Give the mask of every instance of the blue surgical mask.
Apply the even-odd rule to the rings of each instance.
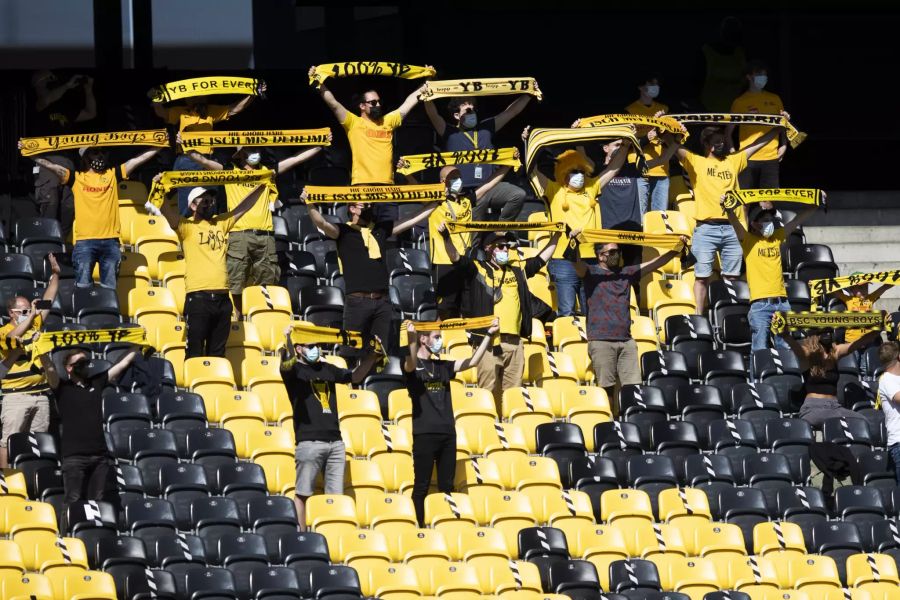
[[[577,172],[569,174],[569,186],[574,189],[579,190],[583,188],[585,183],[585,177],[584,173]]]
[[[320,357],[320,349],[316,346],[312,346],[314,347],[304,349],[303,354],[304,360],[308,363],[313,364],[319,361]]]
[[[660,89],[659,85],[646,85],[646,95],[650,98],[654,98],[658,97]]]
[[[429,347],[430,351],[434,354],[439,354],[443,347],[443,338],[439,336],[435,338],[430,342]]]
[[[509,261],[509,254],[507,250],[495,250],[493,254],[494,260],[497,264],[501,266],[506,265]]]
[[[477,124],[477,115],[473,112],[469,112],[464,115],[461,122],[462,126],[467,129],[473,129]]]
[[[451,180],[449,184],[449,189],[451,193],[455,194],[459,194],[463,187],[463,182],[461,178],[456,178]]]
[[[753,78],[753,82],[755,87],[761,90],[766,86],[768,80],[767,75],[754,75]]]
[[[767,222],[762,224],[761,231],[763,238],[770,238],[774,234],[775,230],[775,226],[774,222]]]
[[[259,164],[261,160],[261,155],[258,151],[247,155],[246,162],[249,166],[255,166]]]

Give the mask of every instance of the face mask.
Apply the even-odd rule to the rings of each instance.
[[[21,314],[16,317],[16,322],[17,324],[21,324],[27,321],[29,317],[30,316],[26,313],[22,314]]]
[[[99,156],[90,160],[89,164],[92,170],[99,172],[105,171],[107,169],[107,165],[105,157]]]
[[[80,358],[72,367],[72,374],[81,379],[86,379],[89,371],[90,360],[86,358]]]
[[[646,85],[646,95],[651,98],[655,98],[659,96],[660,87],[657,85]]]
[[[569,186],[574,189],[579,190],[584,187],[585,179],[585,175],[582,173],[573,173],[569,175]]]
[[[382,109],[380,105],[376,105],[370,109],[369,113],[369,117],[374,120],[380,119],[382,116]]]
[[[818,339],[820,343],[826,351],[830,351],[831,347],[833,343],[833,333],[829,331],[821,333]]]
[[[257,152],[247,155],[246,161],[247,165],[251,166],[255,166],[259,164],[261,160],[261,154]]]
[[[727,155],[727,151],[725,147],[724,143],[719,143],[712,146],[712,154],[718,158],[723,158]]]
[[[429,347],[430,351],[434,354],[439,354],[443,346],[443,341],[442,337],[436,337],[430,342]]]
[[[768,80],[767,75],[757,75],[753,77],[753,83],[755,87],[759,89],[763,89],[766,85]]]
[[[774,234],[775,230],[775,226],[774,222],[767,222],[762,224],[761,231],[763,238],[770,238]]]
[[[202,220],[208,220],[212,219],[215,214],[215,209],[214,205],[210,204],[206,204],[198,208],[196,212],[196,216]]]
[[[612,252],[607,255],[606,262],[607,268],[612,269],[616,269],[622,267],[622,258],[620,252]]]
[[[461,191],[463,186],[463,182],[461,178],[456,178],[451,180],[448,187],[449,191],[454,194],[459,194]]]
[[[314,347],[304,349],[303,354],[304,360],[308,363],[313,364],[317,362],[320,358],[320,349],[316,346],[312,346]]]
[[[499,265],[503,266],[507,264],[509,260],[509,255],[507,250],[495,250],[493,254],[494,261]]]
[[[374,218],[374,214],[373,209],[370,207],[362,209],[359,216],[359,220],[364,221],[368,223],[372,222]]]
[[[467,112],[462,118],[461,124],[464,128],[469,129],[474,128],[477,124],[477,114],[473,112]]]

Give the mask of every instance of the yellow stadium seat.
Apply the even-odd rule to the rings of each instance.
[[[579,338],[564,338],[559,348],[560,352],[570,357],[575,368],[577,377],[580,382],[591,383],[595,380],[595,376],[590,358],[588,346],[588,342]]]
[[[540,388],[530,387],[516,387],[503,390],[501,406],[503,419],[515,423],[517,418],[521,418],[527,421],[530,416],[541,415],[552,419],[554,414],[552,405],[546,391]]]
[[[185,270],[185,264],[184,253],[179,250],[165,253],[159,256],[157,260],[156,271],[161,281],[168,273],[183,273]]]
[[[587,341],[586,332],[586,320],[584,316],[565,316],[563,317],[557,317],[553,322],[551,326],[553,348],[560,349],[564,340],[578,339],[583,341]]]
[[[676,234],[691,237],[693,227],[685,214],[679,211],[649,211],[644,214],[643,228],[644,232],[658,234]]]
[[[477,575],[482,593],[487,594],[502,594],[519,590],[527,590],[535,593],[541,591],[541,585],[540,574],[536,565],[525,561],[514,561],[519,577],[518,582],[511,569],[509,559],[501,556],[479,556],[466,561],[466,565],[473,567]]]
[[[480,586],[477,574],[474,568],[463,563],[452,563],[448,561],[440,565],[436,565],[427,572],[418,572],[420,584],[423,586],[422,591],[426,594],[449,598],[449,594],[455,594],[468,592],[478,595],[472,600],[476,600],[480,597]]]
[[[171,228],[164,217],[146,214],[138,214],[131,223],[131,234],[132,244],[136,245],[138,240],[143,238],[152,239],[161,239],[174,240],[177,244],[177,235]],[[155,261],[150,265],[154,272],[156,266]],[[151,273],[154,278],[156,277]]]
[[[717,554],[728,554],[744,556],[746,552],[746,547],[742,531],[739,526],[731,523],[713,522],[706,523],[696,523],[693,532],[692,538],[686,538],[685,541],[689,555],[707,557]],[[682,535],[686,532],[682,530]]]
[[[377,563],[362,565],[354,565],[358,573],[363,593],[368,597],[377,597],[383,600],[415,600],[421,597],[420,586],[415,569],[408,565],[396,563],[383,564]]]
[[[147,259],[144,255],[133,252],[123,251],[121,255],[117,280],[117,291],[120,307],[127,307],[128,292],[132,289],[150,287],[151,283],[151,279]],[[95,267],[93,275],[94,279],[99,282],[99,265]]]
[[[4,510],[2,529],[1,533],[13,537],[22,532],[33,531],[57,532],[57,520],[53,506],[47,503],[32,501],[9,503],[3,506]]]
[[[696,309],[692,286],[681,280],[657,280],[649,283],[647,289],[647,302],[661,341],[665,342],[664,322],[669,316],[681,314],[693,314]]]
[[[641,521],[643,522],[631,522],[626,525],[612,524],[611,527],[619,530],[625,540],[630,555],[646,559],[656,554],[669,553],[684,556],[688,555],[682,534],[678,529],[670,525]]]
[[[403,426],[411,431],[412,409],[412,404],[407,390],[404,388],[391,391],[388,396],[388,416],[391,421]]]
[[[601,509],[601,518],[604,522],[612,524],[620,520],[624,521],[619,528],[646,521],[653,522],[654,519],[649,495],[644,491],[633,489],[614,489],[603,492],[600,499]]]
[[[234,321],[230,323],[229,336],[226,343],[226,352],[225,357],[231,363],[234,374],[240,373],[241,367],[244,360],[249,359],[258,358],[262,356],[262,347],[259,339],[259,335],[255,327],[252,323],[241,321]]]
[[[185,340],[186,332],[182,325],[176,325],[169,334],[173,337],[173,341],[166,343],[161,343],[160,352],[165,359],[172,363],[177,387],[188,387],[185,382],[184,377],[184,366],[186,350],[186,345],[184,341],[178,342],[174,339],[179,333]]]
[[[702,599],[704,594],[719,589],[717,574],[714,565],[708,559],[697,557],[687,557],[671,553],[651,555],[648,559],[656,564],[659,572],[662,588],[687,594],[693,598]]]
[[[138,206],[142,207],[147,202],[148,196],[148,191],[146,186],[143,182],[134,180],[127,179],[119,181],[118,186],[118,201],[120,208],[123,206]]]
[[[779,569],[779,575],[783,587],[792,587],[805,591],[810,594],[815,594],[832,587],[841,587],[838,571],[835,561],[830,557],[818,555],[791,555],[787,560],[775,562],[776,566],[787,562],[787,581],[783,577],[783,572]]]
[[[162,347],[162,340],[159,332],[172,330],[179,322],[179,313],[174,296],[170,290],[163,288],[144,287],[130,290],[128,294],[127,305],[128,315],[147,331],[148,342],[157,349]]]
[[[379,467],[385,487],[387,492],[405,493],[411,491],[414,479],[412,456],[410,454],[399,452],[378,453],[369,460]]]
[[[464,330],[447,330],[442,333],[444,342],[444,346],[449,350],[461,345],[466,346],[470,345],[469,339],[470,333]]]
[[[528,452],[527,440],[521,428],[514,424],[493,423],[492,427],[482,427],[480,422],[463,422],[456,424],[458,454],[488,455],[497,451],[514,450],[524,454]]]
[[[448,494],[440,493],[432,493],[425,498],[425,520],[428,525],[439,531],[450,531],[457,527],[474,527],[476,523],[476,514],[469,495],[457,493]],[[452,503],[447,500],[449,495]]]
[[[329,539],[328,547],[332,563],[342,563],[355,568],[369,568],[377,564],[389,564],[391,560],[386,537],[382,532],[363,529],[351,531],[346,531]]]
[[[365,417],[349,417],[344,420],[341,430],[346,452],[349,457],[371,457],[379,453],[388,451],[382,428],[382,424]]]
[[[672,523],[680,519],[700,518],[703,522],[712,520],[707,494],[702,490],[697,488],[667,488],[659,493],[659,515],[661,521]]]
[[[583,558],[586,550],[590,547],[606,543],[610,536],[606,533],[614,529],[610,526],[604,525],[598,525],[592,521],[587,523],[585,520],[576,519],[562,521],[554,527],[564,531],[569,549],[570,556],[574,558]],[[618,529],[613,535],[619,535]]]
[[[261,344],[266,351],[275,351],[283,344],[285,328],[292,322],[290,295],[286,288],[275,286],[251,286],[244,289],[242,293],[242,307],[248,321],[252,323],[257,327],[260,337]]]
[[[529,499],[538,521],[558,528],[564,523],[571,521],[584,521],[594,525],[593,511],[589,496],[585,493],[575,490],[561,490],[554,493],[543,486],[525,487],[522,491]]]
[[[25,568],[30,571],[39,571],[46,574],[51,569],[64,567],[77,566],[85,570],[89,568],[87,554],[84,543],[81,539],[71,537],[59,538],[54,538],[42,532],[34,536],[29,535],[29,531],[16,536],[16,542],[20,547],[24,561]],[[65,547],[64,555],[61,545]]]
[[[281,451],[264,450],[253,453],[252,461],[261,466],[265,474],[268,490],[271,495],[282,494],[287,489],[296,485],[296,465],[294,452],[286,449]]]
[[[590,545],[586,547],[583,554],[583,558],[594,564],[597,569],[602,589],[609,589],[609,566],[612,562],[628,558],[629,556],[625,540],[618,529],[610,526],[596,526],[596,532],[600,538],[596,545]]]
[[[580,427],[588,450],[594,452],[593,429],[598,423],[609,422],[612,418],[612,411],[605,389],[594,386],[578,386],[573,392],[562,397],[562,410],[565,414],[568,422],[576,424]]]
[[[23,553],[17,543],[11,540],[0,540],[0,577],[10,573],[21,573],[26,570],[23,557]]]
[[[669,276],[678,275],[682,270],[680,256],[677,256],[657,268],[657,272]],[[642,247],[641,262],[649,262],[654,260],[663,253],[658,249],[650,247]]]
[[[137,217],[141,214],[137,207],[130,204],[122,205],[120,204],[119,208],[120,228],[120,238],[123,244],[131,246],[132,242],[131,236],[132,224]]]
[[[186,292],[185,285],[185,275],[184,271],[172,271],[164,275],[161,281],[161,286],[173,292],[179,312],[183,315]]]
[[[488,557],[495,557],[503,559],[512,558],[518,554],[510,554],[503,536],[498,530],[485,527],[470,527],[450,530],[443,533],[451,560],[462,561],[470,561],[477,558]]]
[[[779,589],[780,585],[777,571],[771,561],[765,557],[751,557],[728,553],[713,553],[704,557],[714,565],[719,583],[722,588],[735,589],[751,594],[769,589]]]
[[[343,387],[336,388],[336,396],[338,416],[339,421],[343,422],[343,420],[350,417],[371,419],[375,421],[380,425],[382,417],[378,396],[373,391],[369,390],[354,389]]]
[[[579,378],[577,370],[570,356],[561,352],[539,352],[531,355],[528,359],[528,365],[529,379],[523,380],[537,385],[546,391],[550,399],[556,417],[560,418],[564,417],[561,406],[563,397],[572,393],[578,384]]]
[[[227,423],[225,428],[232,432],[235,440],[238,458],[249,458],[255,453],[263,449],[272,449],[293,450],[294,446],[293,439],[293,431],[283,427],[269,427],[260,421],[234,419]]]
[[[555,312],[558,308],[555,284],[550,279],[544,268],[527,280],[527,284],[530,292],[546,304],[552,308]]]
[[[448,356],[444,359],[461,360],[469,358],[473,355],[473,349],[466,344],[458,344],[448,350]],[[473,386],[477,385],[477,367],[469,367],[471,368],[456,373],[455,378],[461,380],[466,386]]]
[[[546,457],[528,456],[516,451],[493,452],[490,459],[497,464],[501,479],[505,489],[515,489],[520,491],[528,486],[536,486],[552,490],[561,489],[558,467],[555,461]]]
[[[521,492],[503,491],[483,486],[471,490],[469,495],[475,508],[477,518],[480,525],[498,529],[503,534],[509,552],[513,555],[517,555],[518,549],[518,531],[522,528],[538,525],[529,498]]]
[[[855,592],[859,595],[851,595],[851,600],[900,600],[900,588],[896,583],[881,582],[883,583],[872,583],[864,584],[860,587],[853,589],[852,592]],[[864,599],[863,595],[867,596]],[[831,596],[827,599],[830,600]]]
[[[783,521],[781,522],[766,522],[756,524],[753,529],[754,552],[759,555],[767,555],[771,553],[786,552],[793,552],[801,555],[806,553],[805,543],[802,531],[798,524]],[[773,554],[772,558],[778,560],[781,555]],[[784,540],[783,545],[780,539]]]
[[[653,320],[648,317],[642,316],[633,316],[630,332],[638,347],[638,355],[639,357],[646,352],[651,351],[656,351],[659,347],[659,340]]]
[[[306,525],[311,529],[324,535],[330,539],[333,536],[338,535],[342,532],[356,530],[360,526],[355,502],[352,497],[345,495],[317,494],[308,498],[306,504]]]
[[[46,573],[54,592],[54,597],[58,599],[77,600],[117,600],[115,583],[111,575],[100,571],[89,571],[74,567],[54,569]]]
[[[262,401],[256,392],[249,391],[233,391],[229,394],[218,396],[206,402],[208,420],[212,423],[218,422],[223,425],[233,418],[253,419],[265,423],[266,419]]]
[[[203,396],[209,407],[218,397],[227,397],[234,393],[235,387],[235,382],[231,365],[224,357],[195,357],[184,360],[183,373],[183,379],[191,391],[198,393]]]
[[[427,568],[428,561],[436,558],[442,560],[452,560],[444,534],[434,529],[415,529],[411,530],[403,528],[394,535],[387,535],[387,541],[391,558],[394,562],[401,562],[414,566],[418,569]]]
[[[242,362],[241,367],[241,381],[245,387],[249,387],[258,382],[282,381],[280,370],[281,361],[276,357],[265,356],[257,358],[249,358]]]
[[[4,485],[0,493],[0,508],[4,503],[15,501],[16,498],[27,499],[28,495],[25,477],[21,471],[13,469],[2,469],[0,472],[0,480]]]
[[[457,393],[452,396],[452,400],[454,416],[458,419],[465,416],[484,416],[496,421],[497,416],[495,403],[491,392],[485,389],[475,387],[473,388],[464,388],[461,393]]]
[[[866,590],[873,586],[870,584],[893,584],[900,587],[900,578],[898,574],[897,565],[891,556],[883,554],[860,554],[851,555],[847,559],[847,584],[853,587],[863,586]],[[871,566],[870,561],[875,564],[875,570]]]
[[[345,474],[349,484],[352,488],[358,503],[360,497],[358,493],[364,490],[374,490],[384,494],[386,491],[386,486],[383,478],[381,469],[378,464],[373,461],[367,460],[348,460],[346,465]]]
[[[40,600],[54,600],[53,589],[48,577],[38,573],[30,573],[2,572],[0,576],[0,596],[5,599]]]
[[[154,235],[135,238],[133,246],[135,252],[145,256],[148,264],[148,272],[150,277],[155,280],[160,279],[159,273],[157,271],[158,259],[161,254],[170,252],[177,251],[179,247],[177,239],[171,238],[162,238]]]
[[[497,464],[488,457],[471,456],[465,459],[457,460],[455,473],[454,488],[462,492],[466,492],[475,487],[483,485],[503,489],[503,484]]]

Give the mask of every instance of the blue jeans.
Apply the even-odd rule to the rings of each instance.
[[[706,278],[711,276],[717,251],[720,255],[721,275],[737,277],[740,275],[743,254],[741,246],[732,226],[728,223],[697,223],[693,234],[691,251],[697,261],[694,268],[696,278]]]
[[[548,266],[550,276],[555,285],[557,294],[557,316],[571,316],[575,314],[575,307],[576,297],[579,299],[581,310],[585,314],[586,299],[582,281],[577,274],[573,263],[563,259],[550,259]]]
[[[95,264],[99,264],[100,276],[100,286],[105,288],[116,289],[116,283],[117,273],[121,257],[120,243],[118,238],[110,238],[106,239],[90,239],[77,241],[73,249],[72,258],[76,281],[76,287],[92,287],[92,273]]]
[[[649,211],[662,211],[667,210],[668,206],[669,186],[669,177],[646,177],[637,179],[640,207],[642,215]]]
[[[751,303],[748,318],[751,330],[751,351],[754,351],[767,348],[771,319],[775,312],[786,312],[791,310],[790,304],[785,300],[770,301],[762,298]],[[775,336],[775,347],[789,349],[788,345],[781,337]]]
[[[176,156],[172,171],[181,171],[206,170],[205,167],[196,162],[183,153]],[[191,212],[188,207],[188,195],[193,187],[182,187],[177,188],[178,198],[178,209],[180,214],[184,216],[189,216]]]
[[[900,486],[900,444],[894,444],[888,447],[889,455],[892,460],[894,464],[896,481]]]

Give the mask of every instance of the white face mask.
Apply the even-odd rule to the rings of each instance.
[[[646,87],[646,95],[651,98],[655,98],[658,97],[660,89],[659,85],[651,85],[647,84]]]
[[[303,354],[304,358],[307,363],[313,364],[319,361],[320,357],[320,349],[316,346],[311,347],[303,349]]]
[[[436,337],[430,342],[429,347],[430,351],[434,354],[439,354],[443,346],[443,341],[442,337]]]
[[[246,162],[249,166],[255,166],[259,164],[261,160],[261,155],[258,151],[247,155]]]
[[[583,188],[585,183],[585,175],[582,173],[571,173],[569,176],[569,186],[574,189],[579,190]]]
[[[754,75],[753,80],[754,86],[758,89],[763,89],[766,85],[768,80],[767,75]]]
[[[494,260],[498,265],[503,266],[507,264],[509,260],[509,254],[507,250],[495,250],[493,254]]]
[[[456,194],[460,193],[463,186],[463,182],[461,178],[456,178],[451,180],[449,184],[449,189],[451,193]]]
[[[761,231],[763,238],[770,238],[774,234],[775,230],[775,226],[774,222],[767,222],[762,224]]]
[[[17,324],[21,324],[25,322],[29,319],[29,314],[25,313],[21,314],[19,314],[16,318],[16,322]]]

